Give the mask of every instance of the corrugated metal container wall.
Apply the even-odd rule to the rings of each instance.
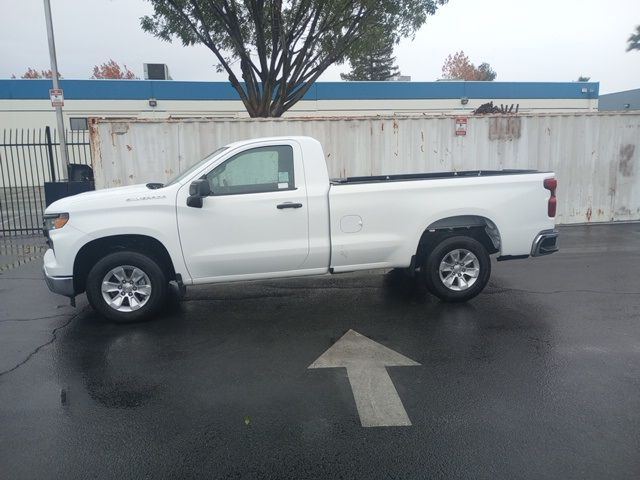
[[[93,120],[91,133],[96,182],[98,188],[166,180],[220,146],[235,140],[278,135],[309,135],[323,143],[330,175],[334,177],[383,174],[465,170],[525,168],[556,171],[559,182],[558,224],[634,220],[640,220],[640,167],[638,163],[640,136],[640,114],[579,114],[574,115],[530,115],[469,117],[466,136],[455,136],[455,117],[407,117],[244,120],[174,120],[156,121],[134,120]]]

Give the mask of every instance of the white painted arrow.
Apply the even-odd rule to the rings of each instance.
[[[404,366],[419,366],[420,364],[352,330],[350,330],[308,367],[309,369],[346,367],[361,423],[363,427],[396,426],[410,426],[411,422],[405,410],[395,387],[385,367]]]

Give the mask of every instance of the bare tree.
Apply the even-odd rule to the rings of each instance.
[[[238,93],[251,117],[279,117],[303,97],[311,86],[330,65],[343,62],[352,49],[362,48],[362,44],[358,45],[367,29],[382,22],[388,27],[394,40],[412,35],[446,0],[209,0],[149,0],[155,13],[140,20],[143,29],[165,40],[180,39],[184,45],[203,44],[212,51],[218,62],[218,69],[227,73],[230,83]],[[237,75],[233,68],[239,68],[241,75]]]

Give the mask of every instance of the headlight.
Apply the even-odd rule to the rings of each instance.
[[[58,214],[45,214],[43,221],[43,230],[46,232],[62,228],[68,222],[69,218],[69,213],[60,213]]]

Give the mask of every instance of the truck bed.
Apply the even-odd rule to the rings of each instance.
[[[518,169],[505,169],[503,170],[478,170],[464,171],[423,173],[411,174],[382,175],[374,176],[358,176],[342,178],[335,178],[330,180],[331,185],[358,184],[367,183],[390,182],[437,179],[443,179],[461,177],[480,177],[527,174],[536,173],[545,173],[536,170]]]

